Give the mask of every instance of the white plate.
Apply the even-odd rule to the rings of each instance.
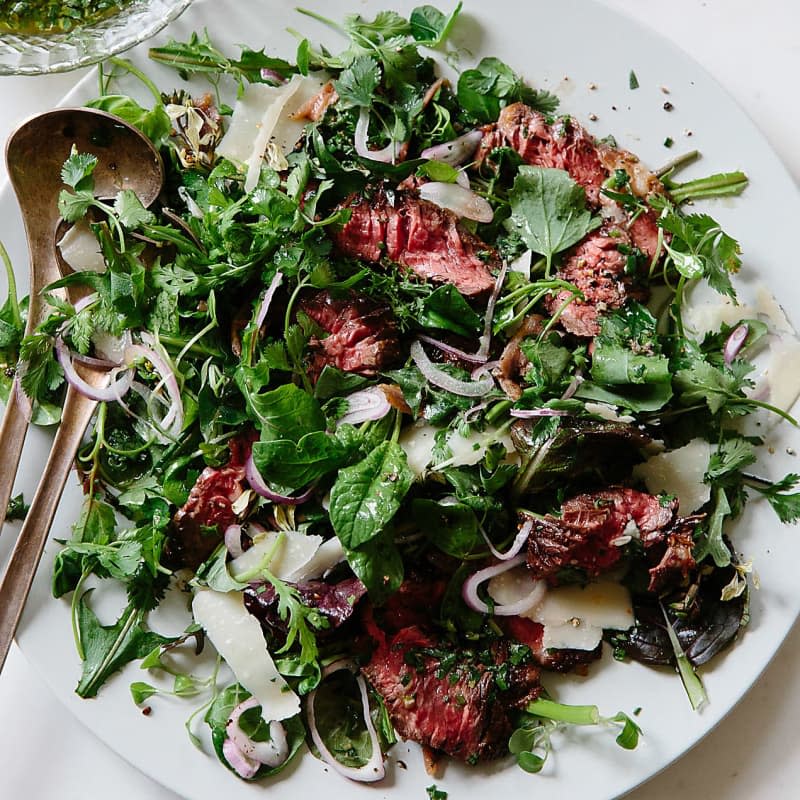
[[[715,82],[678,50],[632,22],[586,0],[521,5],[510,0],[496,0],[490,5],[468,1],[455,38],[477,55],[499,55],[537,86],[552,88],[563,97],[562,111],[575,113],[598,137],[610,133],[653,167],[691,145],[705,154],[695,173],[744,168],[753,180],[743,199],[715,204],[709,209],[743,245],[746,273],[766,282],[790,311],[798,307],[800,288],[780,266],[795,248],[790,226],[773,224],[773,209],[780,207],[782,219],[800,219],[800,194],[755,126]],[[529,776],[508,764],[477,770],[450,763],[437,785],[456,799],[473,793],[547,792],[548,800],[566,800],[588,792],[597,800],[615,798],[663,768],[710,730],[758,677],[800,611],[793,569],[800,556],[798,532],[779,526],[770,510],[755,503],[734,530],[738,550],[756,563],[763,588],[753,596],[751,626],[740,642],[702,674],[712,703],[702,715],[691,712],[677,677],[668,670],[658,671],[606,659],[591,669],[589,678],[544,679],[562,701],[597,703],[605,713],[643,708],[638,720],[647,734],[636,752],[621,751],[610,736],[602,731],[578,731],[559,741],[555,757],[544,776]],[[161,783],[195,800],[262,796],[266,788],[238,782],[213,757],[194,750],[181,728],[194,702],[153,699],[154,714],[145,718],[129,699],[128,684],[145,676],[133,668],[114,678],[95,701],[81,701],[72,694],[80,672],[72,644],[67,605],[49,598],[49,564],[57,547],[49,546],[18,637],[24,652],[77,717],[120,754]],[[275,0],[260,3],[257,12],[250,3],[228,4],[222,28],[217,2],[199,0],[168,32],[179,39],[207,26],[224,50],[239,42],[292,58],[295,42],[281,30],[288,25],[335,44],[329,32]],[[307,754],[266,790],[283,798],[323,791],[333,799],[380,794],[392,800],[421,798],[432,779],[423,772],[419,750],[398,745],[391,755],[388,781],[378,788],[345,783]],[[7,243],[16,264],[26,263],[21,224],[10,191],[0,194],[0,220],[16,220]],[[35,484],[48,437],[35,430],[25,454],[23,486]],[[364,4],[346,0],[312,4],[334,20],[355,9],[366,15],[391,3]],[[54,535],[66,537],[80,499],[77,487],[70,486],[55,523]],[[784,452],[791,434],[782,424],[775,434],[780,443],[766,468],[775,475],[793,467]],[[181,84],[173,73],[146,63],[142,47],[135,57],[164,89]],[[84,101],[95,93],[94,81],[80,85],[68,102]],[[673,112],[664,112],[661,85],[669,86]],[[627,80],[634,67],[641,87],[631,92]],[[677,141],[672,151],[662,147],[667,134]],[[414,2],[393,2],[391,6],[407,11]],[[397,758],[409,764],[407,770],[396,768]],[[596,123],[586,122],[592,112],[599,117]]]

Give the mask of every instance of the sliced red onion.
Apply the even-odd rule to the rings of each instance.
[[[244,711],[261,705],[256,698],[250,697],[234,708],[226,724],[226,733],[228,737],[236,746],[245,758],[274,768],[279,766],[285,762],[289,755],[289,749],[285,729],[279,721],[274,721],[269,722],[270,734],[270,741],[256,741],[243,732],[238,722],[239,718]]]
[[[77,362],[90,367],[95,367],[99,369],[104,369],[109,370],[115,367],[119,366],[120,361],[113,361],[103,358],[97,358],[76,353],[72,353],[71,355],[73,362]]]
[[[500,364],[500,360],[494,360],[496,361],[487,362],[478,366],[472,371],[471,376],[472,380],[477,380],[485,374],[491,374]]]
[[[516,418],[525,419],[540,417],[555,417],[568,416],[572,413],[566,410],[547,408],[538,408],[536,409],[510,409],[509,415]]]
[[[263,67],[260,71],[260,75],[262,80],[271,82],[279,86],[284,84],[287,82],[285,78],[276,71],[269,68]]]
[[[338,424],[358,424],[362,422],[381,419],[389,413],[392,407],[382,389],[377,386],[351,393],[346,399],[348,406],[347,412],[338,420]]]
[[[729,366],[736,357],[741,349],[749,334],[749,327],[745,324],[741,324],[733,329],[726,341],[723,350],[724,363]]]
[[[224,534],[224,543],[231,557],[236,558],[240,556],[244,553],[241,542],[241,534],[242,532],[241,525],[233,524],[227,527]]]
[[[245,779],[250,779],[254,777],[260,767],[260,763],[245,756],[232,739],[226,738],[223,742],[222,749],[224,757],[239,776]]]
[[[275,503],[286,505],[300,505],[306,502],[312,495],[316,486],[313,485],[300,495],[295,496],[287,495],[282,495],[274,491],[266,482],[258,470],[255,464],[251,453],[248,457],[245,463],[245,476],[249,485],[257,494],[270,500]]]
[[[487,356],[483,356],[476,354],[466,352],[442,341],[426,335],[421,334],[417,337],[422,341],[434,346],[441,351],[449,354],[469,363],[482,364],[487,360]]]
[[[450,141],[427,148],[420,154],[422,159],[438,160],[453,166],[459,166],[473,156],[482,140],[484,134],[478,129],[468,132]]]
[[[497,616],[516,616],[528,610],[540,602],[546,590],[546,583],[540,580],[534,581],[533,588],[529,594],[517,602],[505,605],[495,605],[493,610],[478,596],[478,589],[483,583],[498,575],[508,571],[526,562],[526,554],[521,554],[499,564],[493,565],[475,573],[464,582],[462,589],[462,596],[465,602],[471,609],[481,613],[490,614]]]
[[[361,157],[385,163],[395,163],[399,144],[392,141],[385,147],[379,150],[370,150],[368,146],[369,110],[362,107],[356,127],[354,143],[357,154]]]
[[[119,402],[129,390],[133,381],[133,370],[125,370],[121,378],[114,380],[104,387],[95,387],[84,380],[77,372],[73,363],[72,356],[62,338],[58,336],[55,340],[54,348],[56,357],[64,372],[67,382],[82,395],[91,400],[99,402]],[[113,378],[113,373],[109,373],[109,379]]]
[[[503,286],[508,269],[508,265],[506,260],[504,260],[500,272],[497,277],[494,288],[490,297],[485,314],[484,330],[480,340],[480,346],[476,355],[488,357],[491,344],[492,326],[495,307]]]
[[[460,217],[483,223],[490,223],[493,218],[493,211],[491,206],[488,202],[473,191],[458,184],[433,181],[419,186],[419,196],[423,199],[433,203],[440,207],[451,211]]]
[[[572,398],[584,380],[583,374],[579,371],[575,373],[575,374],[570,383],[562,395],[561,399],[566,400]]]
[[[141,332],[141,339],[147,346],[134,344],[126,349],[126,363],[140,358],[150,362],[160,377],[160,381],[155,390],[156,393],[161,385],[165,386],[170,397],[170,406],[166,416],[159,423],[160,427],[172,438],[176,438],[182,429],[184,420],[184,409],[179,386],[175,372],[161,356],[155,350],[156,342],[153,336],[146,332]]]
[[[366,684],[363,677],[359,674],[356,679],[360,692],[364,719],[372,749],[370,759],[360,767],[348,767],[337,761],[333,754],[326,746],[319,732],[316,722],[315,709],[316,689],[309,693],[306,706],[309,730],[313,741],[324,761],[343,776],[358,782],[374,782],[382,780],[386,774],[377,732],[371,718]],[[343,668],[355,673],[358,669],[352,660],[342,659],[331,664],[322,671],[323,678]]]
[[[502,561],[506,561],[515,557],[526,543],[533,526],[533,520],[529,519],[522,527],[515,538],[513,543],[507,552],[503,553],[497,550],[489,539],[482,526],[479,526],[479,530],[491,552],[496,558]]]
[[[260,328],[263,324],[265,320],[275,293],[281,284],[284,276],[282,272],[277,271],[274,276],[269,286],[264,294],[256,317],[256,327]]]
[[[490,377],[475,381],[465,381],[457,379],[440,369],[429,359],[420,342],[416,340],[411,344],[410,355],[422,374],[431,384],[457,395],[471,397],[481,397],[494,388],[494,380]]]
[[[74,305],[74,310],[76,314],[96,302],[98,298],[98,293],[93,293],[89,295],[79,299]]]

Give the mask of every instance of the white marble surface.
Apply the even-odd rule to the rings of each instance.
[[[608,5],[654,27],[689,53],[718,79],[758,123],[796,180],[800,181],[800,106],[797,87],[800,80],[800,7],[795,0],[633,0],[603,0]],[[695,800],[787,800],[800,796],[800,742],[796,724],[800,709],[800,628],[796,627],[757,685],[715,731],[675,765],[629,795],[630,800]],[[94,800],[111,796],[118,800],[178,800],[176,796],[133,769],[89,733],[62,708],[15,647],[0,678],[0,798],[36,800]],[[25,116],[51,107],[79,78],[78,73],[34,78],[0,77],[0,143]],[[777,210],[776,224],[797,224],[796,220],[781,220]],[[1,165],[0,181],[5,181],[5,165]],[[796,270],[792,253],[786,263]],[[2,238],[6,221],[0,220]],[[608,46],[625,46],[609,40]]]

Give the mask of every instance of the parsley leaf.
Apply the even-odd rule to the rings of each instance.
[[[431,47],[435,47],[442,43],[448,36],[456,19],[462,8],[463,3],[459,1],[454,10],[447,16],[433,6],[428,5],[417,7],[412,11],[409,19],[412,37],[417,41]]]
[[[78,153],[73,145],[72,152],[63,165],[61,171],[61,179],[63,183],[79,192],[93,188],[93,180],[92,176],[98,162],[97,156],[86,153]]]

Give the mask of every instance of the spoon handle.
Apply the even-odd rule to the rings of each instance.
[[[65,484],[83,435],[97,404],[70,388],[65,399],[62,422],[57,431],[50,454],[41,479],[0,585],[0,672],[4,664],[32,584]]]
[[[0,475],[0,531],[2,529],[12,492],[29,423],[21,408],[17,393],[17,379],[15,379],[10,390],[0,433],[0,451],[3,461],[3,469]]]

